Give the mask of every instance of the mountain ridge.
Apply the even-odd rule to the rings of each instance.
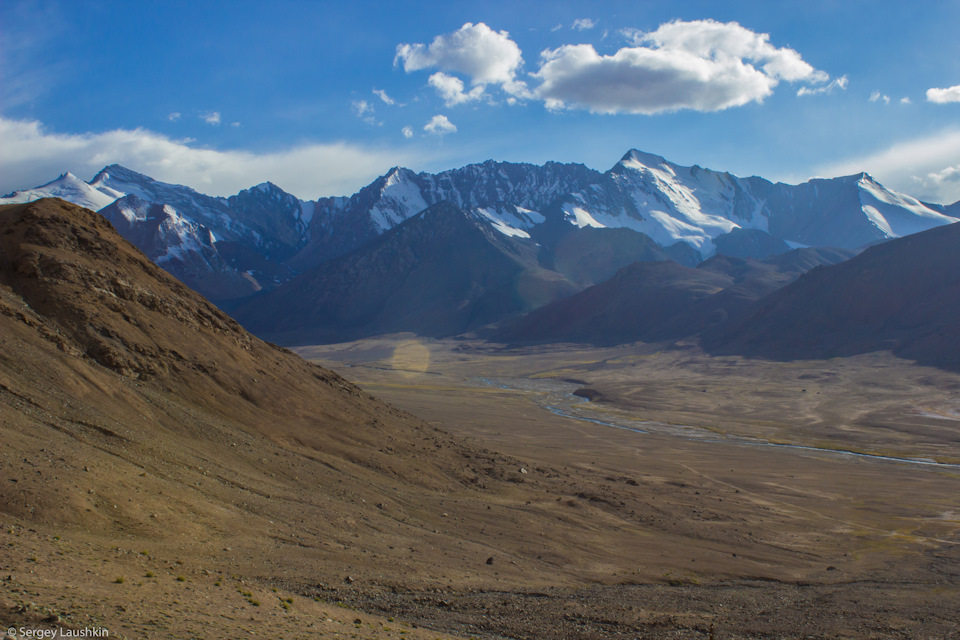
[[[956,221],[960,205],[927,205],[912,197],[890,191],[864,173],[791,185],[671,163],[661,156],[632,149],[604,174],[579,164],[548,162],[542,165],[487,161],[433,174],[395,167],[351,196],[300,200],[268,181],[227,198],[207,196],[183,185],[167,184],[118,165],[107,165],[88,184],[68,173],[46,185],[0,198],[0,204],[58,194],[116,217],[116,211],[106,210],[123,197],[133,195],[148,203],[168,206],[195,236],[161,249],[148,231],[134,231],[146,218],[119,225],[129,238],[153,238],[141,247],[150,255],[166,256],[188,246],[195,249],[188,259],[165,263],[174,275],[222,304],[280,286],[293,276],[362,247],[436,203],[450,201],[502,235],[533,240],[549,250],[572,242],[572,238],[588,238],[614,252],[614,243],[600,236],[574,233],[589,226],[605,234],[617,228],[647,236],[671,258],[692,266],[719,252],[740,257],[761,257],[803,246],[855,249]],[[634,260],[624,254],[607,267],[607,275]],[[567,274],[575,281],[595,285],[595,274]],[[599,249],[584,247],[583,256]],[[544,265],[553,259],[544,252]]]

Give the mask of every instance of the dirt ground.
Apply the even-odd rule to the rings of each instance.
[[[0,621],[15,630],[103,628],[122,638],[528,638],[532,639],[743,638],[956,638],[960,623],[960,472],[953,411],[957,377],[882,356],[826,363],[770,363],[709,360],[692,351],[558,349],[504,351],[490,344],[416,340],[400,336],[343,345],[303,348],[299,352],[359,383],[364,390],[418,416],[465,444],[458,449],[426,430],[426,444],[456,468],[457,482],[416,486],[412,469],[392,471],[321,455],[293,444],[195,423],[193,431],[216,434],[216,441],[199,447],[191,434],[161,433],[144,439],[141,427],[109,422],[110,434],[81,429],[104,421],[87,415],[68,431],[50,431],[42,442],[30,435],[35,424],[58,424],[47,411],[69,400],[53,392],[27,400],[0,389],[7,420],[0,460],[0,482],[23,516],[0,517]],[[31,515],[30,505],[53,504],[47,493],[64,489],[68,507],[87,518],[79,524]],[[176,399],[137,389],[157,414],[176,415]],[[924,459],[942,464],[898,462],[838,451]],[[871,416],[883,418],[876,441],[871,441]]]

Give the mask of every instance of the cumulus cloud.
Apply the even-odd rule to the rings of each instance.
[[[941,104],[946,103],[960,102],[960,85],[959,85],[947,88],[931,88],[926,93],[926,97],[928,101]]]
[[[535,93],[552,109],[580,108],[599,113],[627,113],[650,114],[687,109],[710,112],[764,100],[781,81],[816,83],[828,82],[829,75],[810,66],[794,49],[773,47],[767,34],[758,34],[735,23],[722,23],[710,20],[688,22],[672,21],[649,33],[620,31],[633,40],[633,46],[622,48],[612,55],[600,55],[590,44],[570,45],[542,52],[540,70],[534,74],[542,83]]]
[[[428,83],[434,87],[447,106],[452,106],[463,103],[478,100],[485,96],[483,86],[476,86],[466,93],[463,81],[456,77],[448,75],[443,72],[436,72],[430,76]]]
[[[414,136],[414,132],[412,127],[408,126],[406,126],[402,128],[402,134],[405,138],[410,139]]]
[[[170,121],[177,121],[181,118],[181,113],[179,112],[173,112],[169,114],[168,119]]]
[[[456,132],[458,128],[444,115],[437,114],[423,127],[424,132],[434,135],[443,135]]]
[[[900,99],[900,103],[903,104],[911,104],[911,99],[908,97],[904,97]]]
[[[401,64],[406,73],[434,68],[444,73],[445,78],[451,78],[450,74],[461,74],[469,77],[472,88],[470,95],[477,89],[482,96],[488,85],[498,86],[509,95],[524,96],[528,93],[525,83],[517,78],[517,74],[523,63],[520,47],[509,36],[507,31],[493,31],[484,23],[467,23],[453,33],[436,36],[430,44],[402,44],[397,47],[394,65]],[[433,87],[440,89],[433,81]]]
[[[221,114],[215,111],[211,111],[203,114],[200,116],[206,123],[214,126],[218,126],[221,122]]]
[[[576,19],[572,25],[571,29],[578,30],[586,30],[593,29],[596,25],[595,21],[591,19],[587,18],[581,19]]]
[[[346,143],[312,144],[266,153],[193,148],[188,141],[177,141],[143,129],[130,130],[120,129],[101,133],[61,134],[46,132],[40,122],[12,120],[0,117],[0,194],[45,184],[67,170],[87,180],[105,166],[117,163],[162,181],[188,185],[202,192],[216,196],[228,196],[269,179],[299,197],[312,199],[322,196],[352,194],[392,166],[417,164],[422,161],[406,152],[371,149]]]
[[[846,90],[849,83],[848,77],[845,75],[831,81],[827,84],[819,87],[801,87],[797,92],[797,96],[814,95],[827,94],[832,93],[835,89]]]
[[[890,104],[890,96],[883,94],[878,90],[874,90],[871,94],[869,98],[869,102],[877,102],[881,101],[886,104]]]
[[[953,129],[944,131],[928,137],[901,142],[869,155],[853,158],[821,168],[817,173],[830,176],[854,174],[866,170],[886,186],[929,202],[947,204],[960,201],[960,130]]]

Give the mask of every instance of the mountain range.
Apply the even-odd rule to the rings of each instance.
[[[662,157],[632,150],[604,174],[578,164],[547,163],[542,166],[491,161],[433,174],[394,168],[352,196],[300,200],[268,181],[227,198],[206,196],[189,187],[164,183],[117,165],[106,166],[88,183],[67,172],[50,183],[0,198],[0,205],[55,196],[105,214],[130,240],[182,280],[217,301],[240,298],[260,290],[275,288],[292,276],[363,247],[435,203],[450,202],[506,237],[531,239],[542,247],[540,260],[548,269],[556,260],[571,267],[563,252],[571,250],[568,235],[579,229],[624,229],[643,234],[674,260],[692,266],[717,253],[755,259],[802,246],[854,249],[955,221],[960,217],[960,202],[947,206],[924,203],[885,188],[866,174],[789,185],[670,163]],[[165,221],[147,213],[147,205],[164,205]],[[607,244],[605,232],[579,235],[581,239]],[[596,281],[581,274],[565,273],[575,281]],[[589,253],[590,242],[573,252]],[[637,235],[632,243],[651,244]],[[613,241],[623,246],[626,234]]]
[[[207,196],[185,186],[163,183],[115,164],[105,168],[87,183],[68,173],[45,185],[5,196],[0,203],[28,202],[41,197],[58,197],[100,212],[118,231],[157,264],[228,311],[260,335],[285,343],[332,342],[403,331],[438,337],[475,332],[509,341],[571,340],[602,343],[679,338],[731,325],[761,300],[814,267],[833,265],[872,245],[957,222],[960,204],[935,205],[886,189],[866,173],[791,185],[674,164],[656,155],[631,150],[608,172],[600,173],[579,164],[548,163],[541,166],[489,161],[431,175],[396,167],[354,195],[303,201],[267,181],[228,198]]]

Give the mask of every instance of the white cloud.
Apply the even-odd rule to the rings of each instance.
[[[570,45],[542,52],[540,70],[534,75],[543,82],[535,93],[551,108],[581,108],[600,113],[629,113],[652,114],[686,109],[712,111],[763,101],[781,81],[823,83],[830,77],[805,62],[795,50],[771,46],[768,34],[758,34],[735,23],[721,23],[711,20],[689,22],[675,21],[661,25],[655,32],[620,31],[636,45],[622,48],[613,55],[600,55],[590,44]]]
[[[200,116],[206,123],[214,126],[218,126],[221,122],[221,113],[214,111],[205,113]]]
[[[170,121],[177,121],[181,118],[181,113],[179,112],[173,112],[169,114],[168,119]]]
[[[373,89],[373,93],[381,99],[385,104],[390,105],[395,105],[395,100],[388,95],[384,90],[377,89]]]
[[[563,27],[562,23],[559,23],[550,29],[551,32],[555,32],[561,30]]]
[[[904,97],[900,99],[900,104],[911,104],[911,99],[908,97]]]
[[[444,115],[435,115],[423,128],[423,130],[430,134],[442,136],[449,133],[453,133],[457,131],[457,127]]]
[[[483,93],[488,85],[496,85],[510,95],[524,97],[529,94],[524,82],[517,79],[517,74],[523,63],[520,47],[511,39],[506,31],[495,32],[483,23],[467,23],[453,33],[436,36],[430,45],[419,44],[402,44],[397,47],[394,64],[402,64],[406,73],[432,68],[440,69],[448,79],[448,73],[462,74],[469,77],[471,86]]]
[[[483,86],[476,86],[469,92],[464,91],[465,87],[463,82],[459,78],[448,75],[442,72],[436,72],[430,76],[428,83],[434,87],[447,106],[452,106],[463,103],[478,100],[485,96]]]
[[[414,132],[412,127],[408,126],[406,126],[402,128],[402,133],[405,138],[410,139],[414,136]]]
[[[375,115],[375,110],[372,104],[364,100],[356,100],[352,102],[352,109],[355,115],[364,122],[370,125],[382,125],[382,122],[377,122]]]
[[[900,142],[869,155],[850,159],[821,168],[817,173],[830,176],[850,175],[866,170],[886,186],[929,202],[948,204],[960,201],[960,130],[954,129],[944,131],[924,138]]]
[[[213,196],[228,196],[269,179],[299,197],[311,199],[322,196],[352,194],[392,166],[421,164],[423,160],[405,152],[386,149],[370,149],[342,142],[310,144],[268,153],[254,153],[246,151],[221,151],[190,147],[188,141],[177,141],[144,129],[128,130],[120,129],[101,133],[59,134],[46,132],[40,122],[10,120],[0,116],[0,194],[30,188],[50,181],[67,170],[87,180],[105,166],[116,163],[163,181],[186,185]]]
[[[931,88],[926,93],[926,97],[928,101],[941,104],[945,103],[960,102],[960,85],[959,85],[947,88]]]
[[[845,75],[835,79],[827,84],[816,88],[806,87],[801,87],[797,92],[797,96],[814,95],[827,94],[832,93],[834,89],[846,90],[849,83],[848,77]]]
[[[871,94],[869,98],[869,102],[875,102],[882,101],[886,104],[890,104],[890,97],[884,94],[877,90],[874,90]]]
[[[587,18],[580,19],[576,19],[572,25],[570,29],[579,30],[588,30],[593,28],[597,25],[594,20]]]

